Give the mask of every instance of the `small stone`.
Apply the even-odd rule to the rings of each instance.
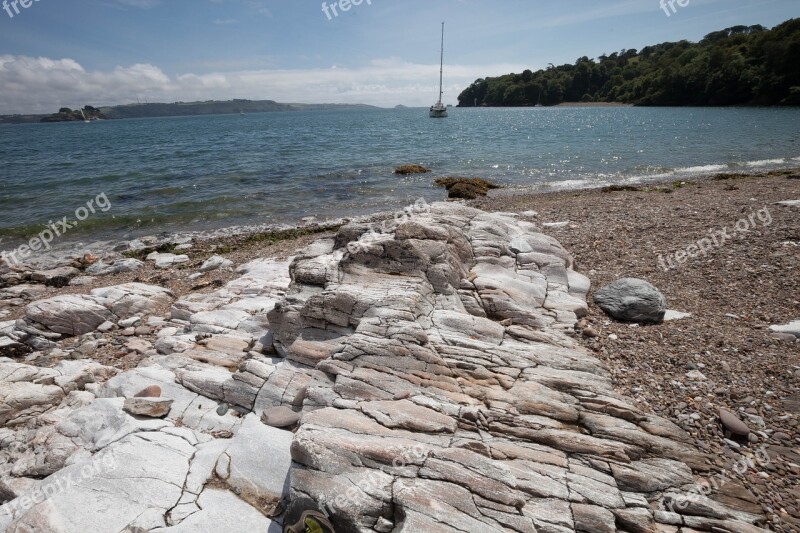
[[[124,403],[123,408],[125,411],[133,415],[155,418],[164,418],[169,412],[174,400],[163,398],[153,398],[136,397],[132,398],[127,398]]]
[[[707,379],[705,375],[701,372],[698,370],[693,370],[687,373],[686,372],[686,377],[691,381],[704,381]]]
[[[570,221],[563,221],[561,222],[556,222],[544,223],[541,225],[545,228],[556,229],[564,228],[570,225]]]
[[[148,326],[138,326],[140,327],[136,327],[134,333],[138,336],[143,336],[150,335],[152,331],[152,329]]]
[[[133,336],[135,333],[135,328],[131,327],[123,329],[120,333],[121,335],[126,336]]]
[[[262,413],[261,420],[264,424],[278,428],[284,428],[294,426],[299,422],[301,415],[289,408],[284,406],[266,408]]]
[[[97,327],[97,331],[103,333],[109,332],[110,331],[117,327],[113,322],[107,321]]]
[[[584,328],[582,333],[584,337],[591,338],[595,338],[599,337],[599,333],[595,329],[591,327]]]
[[[157,398],[161,396],[161,390],[160,386],[156,385],[151,385],[142,390],[133,397],[144,397]]]
[[[686,319],[692,317],[692,314],[673,310],[667,310],[664,317],[663,321],[672,321]]]
[[[136,316],[121,320],[118,323],[119,327],[124,328],[128,328],[134,326],[138,326],[141,322],[141,317]]]
[[[380,533],[389,533],[394,530],[394,525],[395,524],[383,517],[380,517],[377,521],[373,528],[376,531]]]
[[[719,416],[723,426],[734,435],[745,437],[750,433],[750,428],[733,413],[723,408],[719,408]]]
[[[781,432],[777,432],[772,435],[772,437],[776,440],[782,441],[784,440],[788,441],[791,440],[791,436],[785,433]]]
[[[232,261],[228,260],[223,257],[215,255],[206,260],[200,268],[199,272],[203,273],[223,268],[228,268],[233,265]]]
[[[227,403],[221,403],[216,410],[217,415],[222,416],[224,416],[229,411],[229,407]]]

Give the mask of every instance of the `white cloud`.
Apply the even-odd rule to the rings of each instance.
[[[187,73],[171,76],[152,64],[137,64],[126,67],[119,66],[110,71],[88,71],[75,60],[6,55],[0,55],[0,93],[4,95],[0,107],[0,114],[19,113],[52,113],[62,106],[103,105],[124,104],[138,101],[163,102],[242,98],[255,99],[270,99],[283,102],[324,103],[363,103],[382,106],[407,105],[426,106],[435,101],[437,91],[438,65],[413,64],[393,58],[372,61],[359,68],[337,67],[295,70],[284,69],[219,72],[201,74]],[[498,64],[494,65],[452,65],[446,67],[446,102],[456,104],[458,93],[478,77],[523,71],[524,65]]]

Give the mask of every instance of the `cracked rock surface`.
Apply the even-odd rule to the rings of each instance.
[[[163,288],[133,283],[31,302],[23,319],[0,323],[0,345],[58,351],[67,338],[87,338],[71,355],[84,356],[120,328],[151,334],[152,342],[136,336],[125,346],[143,357],[137,367],[121,371],[81,357],[44,368],[0,358],[0,530],[16,532],[279,531],[286,499],[306,495],[326,506],[339,532],[437,532],[441,531],[598,532],[761,531],[762,515],[691,491],[709,464],[682,430],[665,419],[644,412],[613,389],[609,374],[597,359],[565,333],[587,312],[588,279],[574,270],[571,256],[558,242],[511,214],[489,214],[456,204],[434,204],[429,211],[385,225],[379,232],[362,225],[344,226],[334,238],[317,240],[288,262],[259,259],[238,267],[238,278],[212,292],[178,298]],[[131,399],[158,386],[159,398]],[[261,422],[279,416],[282,429]],[[148,316],[168,306],[169,316]]]

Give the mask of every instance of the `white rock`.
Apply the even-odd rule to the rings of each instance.
[[[198,511],[184,519],[179,525],[168,527],[158,531],[165,533],[217,533],[221,531],[247,531],[271,533],[279,533],[283,530],[278,523],[273,522],[253,507],[249,505],[230,491],[214,488],[206,488],[197,500]]]
[[[686,377],[691,381],[704,381],[707,379],[705,375],[701,372],[698,370],[693,370],[687,373],[686,372]]]
[[[673,310],[667,310],[664,317],[663,321],[671,321],[684,319],[692,317],[692,314]]]
[[[778,333],[782,333],[794,335],[796,337],[800,338],[800,320],[792,321],[785,325],[776,325],[770,326],[770,329]]]
[[[215,255],[206,260],[200,268],[199,271],[202,272],[207,272],[219,269],[230,268],[233,264],[233,262],[223,257]]]
[[[263,502],[268,514],[270,509],[274,512],[283,496],[288,493],[289,476],[292,460],[290,450],[293,433],[263,425],[256,414],[248,414],[227,450],[230,461],[230,478],[226,481],[230,487]]]
[[[50,331],[71,336],[77,336],[92,332],[99,326],[105,322],[117,319],[105,305],[102,298],[84,295],[62,295],[29,304],[25,309],[25,315],[28,320],[37,324]]]
[[[50,497],[26,510],[20,506],[8,528],[13,531],[38,531],[61,532],[78,531],[117,532],[125,530],[129,525],[147,513],[158,513],[162,516],[173,507],[180,497],[194,447],[182,438],[157,432],[150,432],[128,436],[84,462],[80,462],[67,467],[42,482],[41,490]],[[15,501],[3,507],[15,509]],[[49,485],[53,489],[43,489]]]
[[[134,316],[129,318],[120,320],[117,325],[122,328],[127,328],[133,326],[137,326],[141,324],[141,317],[137,316]]]

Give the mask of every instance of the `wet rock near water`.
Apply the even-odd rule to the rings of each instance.
[[[421,165],[413,164],[408,164],[406,165],[402,165],[397,167],[394,172],[396,174],[401,175],[422,174],[431,172],[431,170]]]
[[[481,178],[446,177],[448,178],[436,178],[435,185],[439,187],[444,187],[448,193],[448,198],[453,199],[463,199],[470,200],[487,195],[489,190],[501,188],[500,186]]]

